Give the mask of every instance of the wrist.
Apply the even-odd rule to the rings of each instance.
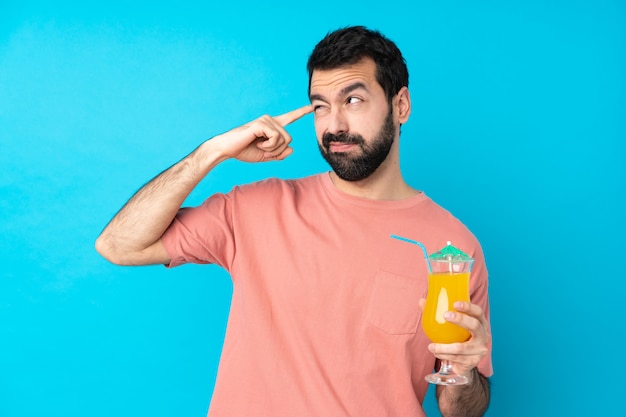
[[[213,168],[220,163],[230,158],[225,153],[220,150],[219,146],[216,146],[216,142],[210,139],[199,145],[193,153],[190,156],[198,170],[205,174],[209,172]]]

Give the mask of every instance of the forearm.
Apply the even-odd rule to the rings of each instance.
[[[488,407],[490,399],[490,389],[489,380],[478,372],[475,367],[470,374],[470,381],[467,385],[447,386],[437,386],[436,394],[440,411],[443,417],[479,417],[483,416]]]
[[[205,142],[193,152],[179,162],[160,174],[140,189],[124,206],[114,217],[105,228],[97,240],[96,245],[98,252],[113,263],[128,265],[144,263],[141,257],[142,252],[159,240],[174,218],[184,201],[194,188],[206,175],[212,168],[224,159],[216,152],[212,148],[209,142]]]

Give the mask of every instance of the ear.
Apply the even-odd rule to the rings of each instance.
[[[396,95],[394,99],[395,109],[396,115],[400,124],[403,124],[407,122],[411,112],[411,104],[410,95],[409,91],[407,87],[402,87]]]

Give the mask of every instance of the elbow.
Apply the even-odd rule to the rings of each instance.
[[[129,264],[125,263],[120,253],[115,250],[115,245],[110,242],[105,236],[101,235],[96,239],[95,246],[95,250],[105,259],[111,263],[116,265],[125,266]]]
[[[160,246],[155,244],[140,250],[130,248],[118,241],[105,234],[98,237],[95,243],[95,250],[106,260],[113,264],[121,266],[135,266],[159,264],[168,264],[170,260],[166,252],[158,250]]]

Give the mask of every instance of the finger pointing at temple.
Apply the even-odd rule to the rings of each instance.
[[[307,105],[288,112],[278,116],[275,116],[274,119],[283,127],[288,125],[299,119],[305,115],[310,113],[313,111],[313,107],[311,105]]]

